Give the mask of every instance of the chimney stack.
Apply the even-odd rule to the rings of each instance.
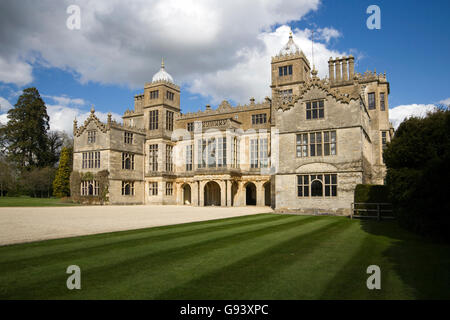
[[[335,80],[335,75],[334,60],[333,62],[332,58],[331,56],[328,62],[329,66],[329,78],[331,83],[333,83]]]
[[[335,65],[336,79],[335,77],[336,81],[336,82],[340,82],[341,80],[341,59],[339,59],[339,58],[335,60]]]
[[[354,74],[354,58],[351,54],[348,59],[349,59],[349,76],[350,80],[353,80]]]
[[[344,56],[342,59],[342,80],[344,81],[348,81],[348,68],[347,66],[348,62],[348,58]]]

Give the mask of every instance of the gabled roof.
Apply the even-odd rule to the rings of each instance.
[[[315,73],[310,81],[300,85],[300,90],[299,94],[291,97],[284,97],[280,95],[277,96],[277,103],[275,103],[277,110],[282,109],[283,111],[291,109],[298,101],[303,99],[304,95],[313,88],[317,88],[322,90],[329,95],[333,96],[337,101],[348,104],[352,100],[356,100],[360,99],[360,91],[361,89],[359,84],[356,82],[350,94],[345,94],[341,93],[338,89],[330,87],[328,80],[322,80],[317,77],[317,73]]]

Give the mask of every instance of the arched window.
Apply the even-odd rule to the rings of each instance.
[[[311,196],[314,197],[322,197],[323,195],[323,187],[322,182],[318,180],[314,180],[311,184]]]
[[[93,196],[94,194],[94,187],[92,182],[89,182],[89,188],[88,186],[89,190],[89,196]]]

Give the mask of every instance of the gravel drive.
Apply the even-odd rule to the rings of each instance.
[[[163,206],[145,206],[97,206],[75,207],[26,207],[14,208],[8,207],[0,208],[0,245],[28,242],[110,232],[136,229],[193,222],[272,212],[269,207],[215,207]]]

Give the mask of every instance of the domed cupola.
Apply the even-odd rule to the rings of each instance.
[[[279,55],[289,55],[299,53],[301,52],[298,46],[294,41],[293,39],[292,32],[290,32],[289,40],[288,41],[286,45],[280,50]]]
[[[164,60],[162,60],[161,69],[154,75],[152,79],[152,83],[159,82],[168,82],[174,84],[174,81],[171,75],[167,72],[165,70]]]

